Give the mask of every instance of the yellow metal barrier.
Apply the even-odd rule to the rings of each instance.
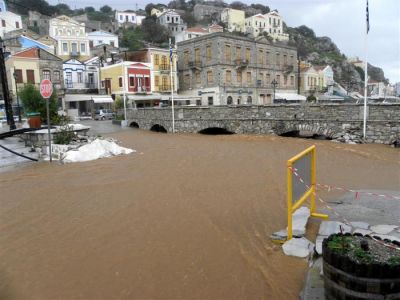
[[[310,197],[310,215],[317,218],[328,219],[328,215],[316,213],[315,194],[316,196],[316,147],[314,145],[301,152],[287,161],[287,194],[288,216],[287,241],[292,238],[292,214]],[[294,189],[293,177],[298,181],[304,190],[301,195],[293,195]],[[308,159],[310,162],[309,169],[310,173],[308,174],[307,166],[303,166],[305,170],[300,170],[295,167],[296,162],[300,162],[303,158],[303,164],[308,164]],[[305,178],[301,178],[299,173],[305,172]],[[297,198],[299,199],[292,199]]]

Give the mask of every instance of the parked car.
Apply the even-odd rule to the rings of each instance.
[[[114,118],[114,114],[112,110],[110,109],[99,109],[101,110],[96,110],[95,115],[95,120],[104,120],[108,119],[109,120]]]

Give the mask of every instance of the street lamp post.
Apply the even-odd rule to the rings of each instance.
[[[278,84],[278,83],[274,78],[273,81],[271,83],[273,86],[273,99],[272,103],[276,102],[275,101],[275,93],[276,87]]]
[[[18,92],[17,81],[17,76],[18,78],[16,71],[15,73],[14,71],[13,76],[15,80],[16,92],[17,103],[18,111],[18,120],[20,124],[21,122],[21,112],[19,102]]]

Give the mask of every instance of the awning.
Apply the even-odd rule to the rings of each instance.
[[[145,96],[135,95],[127,95],[127,97],[129,100],[138,101],[149,100],[147,101],[154,100],[159,101],[161,100],[161,96],[157,95],[149,95]]]
[[[88,94],[66,94],[64,99],[66,103],[67,102],[88,101],[92,100],[92,95]]]
[[[107,96],[108,97],[92,97],[92,99],[94,102],[95,103],[113,103],[114,101],[111,97]]]
[[[293,93],[276,93],[275,95],[275,99],[281,99],[289,101],[306,101],[306,97],[305,96]]]
[[[92,99],[94,103],[112,103],[114,102],[112,98],[109,96],[102,96],[90,94],[66,94],[64,99],[66,103],[67,102],[75,102],[88,101],[92,101]]]

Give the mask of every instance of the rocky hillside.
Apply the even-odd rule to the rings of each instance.
[[[290,44],[297,47],[299,56],[301,60],[305,60],[315,65],[323,65],[328,64],[333,67],[336,82],[340,83],[344,88],[350,91],[358,91],[363,88],[364,72],[362,68],[358,68],[347,62],[347,57],[343,54],[329,37],[317,37],[312,29],[304,26],[294,28],[285,26],[286,31],[290,34]],[[388,82],[387,81],[384,76],[384,71],[380,68],[368,64],[368,74],[372,80]]]

